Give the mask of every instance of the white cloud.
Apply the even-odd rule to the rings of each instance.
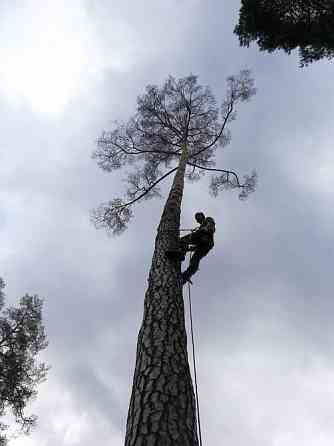
[[[79,93],[81,89],[87,89],[91,81],[99,77],[105,68],[121,72],[130,66],[134,38],[130,28],[120,21],[115,22],[111,15],[109,23],[109,42],[102,41],[99,36],[99,31],[89,17],[85,9],[83,0],[76,0],[69,2],[63,0],[55,1],[26,0],[21,6],[5,9],[1,22],[0,43],[0,91],[6,97],[10,104],[17,106],[25,102],[36,111],[56,114],[60,113],[72,98]]]
[[[134,8],[133,2],[125,2],[118,8],[111,9],[109,3],[105,8],[103,2],[98,5],[94,3],[90,9],[85,0],[57,1],[26,0],[18,5],[9,4],[3,7],[0,32],[0,92],[6,98],[10,105],[16,107],[26,104],[35,111],[47,113],[51,115],[59,115],[69,103],[74,98],[92,88],[96,82],[101,81],[108,72],[123,73],[135,68],[137,72],[139,66],[149,59],[158,55],[162,50],[171,49],[186,31],[190,20],[190,11],[197,5],[198,1],[190,1],[167,7],[148,1],[145,7]],[[155,18],[147,27],[147,16]],[[169,20],[172,12],[174,20]]]

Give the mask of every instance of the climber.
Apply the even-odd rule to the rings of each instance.
[[[204,212],[197,212],[195,215],[195,220],[199,223],[200,227],[196,228],[189,234],[180,238],[180,247],[181,251],[184,256],[189,251],[193,251],[193,253],[188,267],[182,274],[182,280],[184,285],[190,278],[198,270],[201,259],[208,254],[209,251],[213,248],[214,244],[215,220],[211,217],[205,217]]]
[[[176,260],[185,260],[186,253],[189,251],[193,251],[193,253],[188,267],[182,274],[182,278],[183,284],[190,280],[190,277],[198,270],[200,261],[214,246],[215,220],[211,217],[205,217],[204,212],[197,212],[195,215],[195,219],[199,224],[200,226],[196,228],[189,234],[180,238],[179,241],[179,250],[168,250],[166,253],[169,258]]]

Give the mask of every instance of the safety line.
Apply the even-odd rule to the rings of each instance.
[[[190,282],[188,282],[188,293],[189,307],[190,311],[189,312],[190,316],[191,336],[192,342],[193,362],[194,375],[195,385],[196,403],[197,409],[197,417],[199,434],[200,446],[202,446],[201,424],[200,419],[199,397],[198,394],[197,376],[196,367],[196,360],[195,351],[194,338],[193,327],[192,308],[191,297],[190,286]]]
[[[181,229],[175,228],[176,229],[171,228],[169,229],[165,229],[161,231],[158,232],[176,232],[174,231],[183,232],[194,232],[195,229],[193,228],[188,228],[190,229],[185,228]]]

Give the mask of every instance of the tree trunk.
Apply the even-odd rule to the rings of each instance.
[[[143,321],[139,332],[133,386],[128,415],[125,446],[198,446],[196,422],[195,400],[188,360],[181,273],[180,261],[171,261],[165,255],[166,249],[178,243],[181,207],[188,148],[184,145],[178,169],[162,214],[155,243],[155,248],[148,280],[148,288],[145,296]]]

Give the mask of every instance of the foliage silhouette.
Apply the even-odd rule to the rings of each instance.
[[[17,307],[4,308],[4,295],[3,290],[5,286],[4,281],[0,278],[0,322],[0,417],[4,416],[9,409],[23,433],[28,433],[35,424],[37,419],[35,415],[26,415],[25,410],[26,406],[37,394],[36,386],[44,380],[48,369],[44,363],[37,363],[36,358],[37,354],[47,346],[46,334],[42,322],[42,300],[36,296],[25,295],[20,301]],[[6,431],[8,427],[4,423],[0,423],[0,446],[7,445]]]
[[[282,49],[288,53],[295,49],[299,48],[301,66],[305,66],[315,61],[325,58],[332,59],[334,55],[334,4],[332,0],[242,0],[238,24],[235,28],[235,32],[239,37],[240,45],[248,47],[252,41],[257,41],[260,49],[271,52],[277,49]]]

